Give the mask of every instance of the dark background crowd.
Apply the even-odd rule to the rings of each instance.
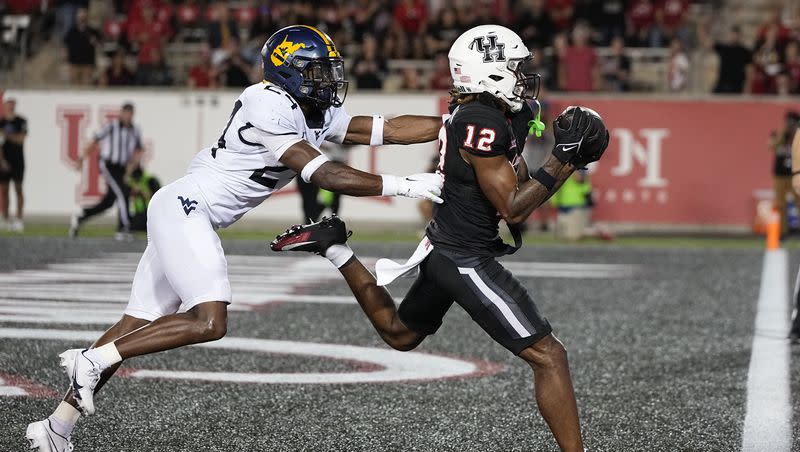
[[[454,38],[476,24],[500,23],[516,31],[536,54],[537,67],[550,91],[681,91],[788,95],[800,93],[800,22],[796,5],[761,1],[769,6],[767,18],[746,37],[737,23],[719,23],[719,12],[726,9],[725,1],[653,0],[479,0],[475,1],[411,0],[246,1],[216,2],[188,0],[44,1],[18,0],[1,2],[3,15],[28,14],[34,18],[27,44],[28,58],[55,42],[61,50],[57,57],[70,68],[59,81],[77,85],[125,86],[189,86],[194,88],[241,87],[260,80],[259,51],[266,37],[283,26],[298,23],[313,25],[329,33],[344,53],[351,81],[357,89],[409,90],[446,89],[451,85],[446,53]]]

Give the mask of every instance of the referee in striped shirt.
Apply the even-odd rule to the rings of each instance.
[[[122,107],[118,118],[112,120],[95,134],[91,143],[86,147],[76,163],[78,169],[82,168],[83,159],[94,152],[99,148],[100,170],[107,186],[106,195],[95,205],[84,209],[72,217],[70,228],[70,236],[77,236],[80,226],[88,219],[103,212],[116,205],[119,217],[117,240],[129,240],[133,237],[130,233],[130,218],[128,208],[128,200],[130,189],[126,182],[132,170],[138,166],[143,150],[139,129],[132,122],[134,110],[133,104],[126,103]]]

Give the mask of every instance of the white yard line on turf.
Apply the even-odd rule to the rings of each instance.
[[[742,443],[742,452],[789,452],[791,448],[791,396],[789,382],[789,365],[790,355],[787,337],[789,328],[789,304],[787,254],[785,249],[766,251],[763,267],[747,385],[747,408],[744,425]]]

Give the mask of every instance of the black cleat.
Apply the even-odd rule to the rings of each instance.
[[[305,225],[296,225],[292,226],[270,243],[270,248],[274,251],[299,251],[310,252],[324,255],[325,251],[333,244],[344,244],[352,234],[352,231],[348,231],[344,222],[336,215],[329,217],[325,217],[318,222]]]

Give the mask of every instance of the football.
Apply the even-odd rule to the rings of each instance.
[[[558,125],[561,129],[568,129],[571,124],[574,111],[579,106],[569,106],[558,116],[556,120]],[[581,106],[582,109],[602,120],[602,117],[595,111],[585,106]]]

